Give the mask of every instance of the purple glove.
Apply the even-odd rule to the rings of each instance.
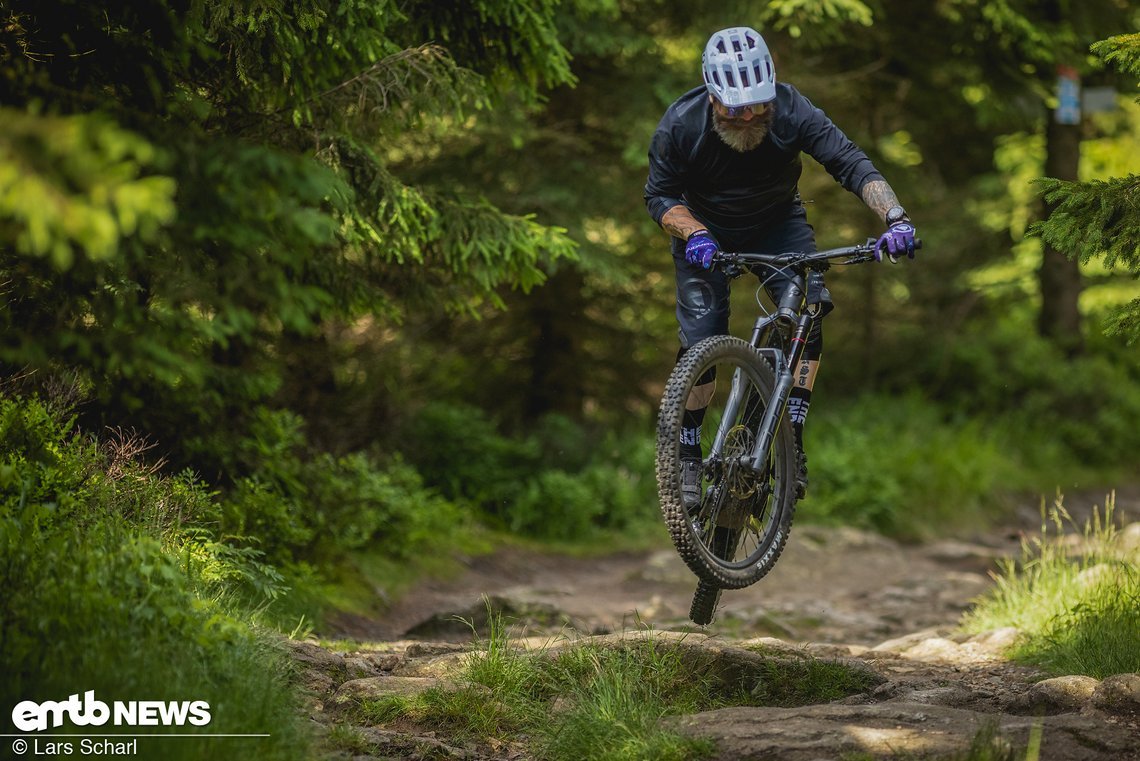
[[[905,253],[909,258],[913,259],[915,255],[915,228],[909,221],[901,221],[891,224],[887,231],[878,239],[875,245],[874,257],[876,261],[881,261],[883,248],[885,248],[892,263],[896,263],[898,258]]]
[[[718,246],[707,230],[698,230],[689,236],[686,244],[685,255],[686,261],[691,264],[698,264],[705,269],[710,269],[713,256],[718,250]]]

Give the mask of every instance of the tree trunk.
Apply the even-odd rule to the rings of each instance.
[[[1082,288],[1082,282],[1078,262],[1046,244],[1039,276],[1042,300],[1038,326],[1041,335],[1048,338],[1071,354],[1083,352],[1084,344],[1078,301]],[[1046,134],[1045,176],[1064,180],[1077,180],[1080,155],[1080,125],[1057,124],[1050,112]],[[1045,216],[1053,212],[1053,206],[1045,205]]]

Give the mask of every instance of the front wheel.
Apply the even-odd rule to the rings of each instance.
[[[770,571],[784,548],[789,532],[795,505],[795,446],[790,423],[783,416],[766,458],[758,469],[747,462],[754,446],[760,421],[773,395],[774,378],[770,367],[751,344],[728,335],[705,339],[687,351],[670,376],[662,400],[657,429],[657,480],[662,513],[680,556],[699,578],[721,588],[738,589],[756,582]],[[683,461],[695,458],[691,440],[683,451],[681,437],[686,410],[704,410],[701,428],[698,499],[690,495],[687,504],[682,494]]]

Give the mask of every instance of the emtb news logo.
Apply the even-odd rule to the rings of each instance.
[[[67,718],[76,726],[101,726],[111,723],[115,726],[183,726],[188,723],[195,726],[205,726],[211,721],[210,706],[206,701],[165,702],[161,701],[114,701],[111,705],[96,699],[94,691],[86,691],[81,702],[79,694],[71,694],[67,700],[37,703],[29,700],[18,703],[12,711],[12,721],[19,730],[25,732],[43,731],[51,727],[60,727]]]

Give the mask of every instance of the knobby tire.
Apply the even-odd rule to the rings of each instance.
[[[722,588],[699,579],[692,601],[689,614],[690,620],[699,625],[704,626],[710,624],[714,620],[716,608],[721,597]]]
[[[681,465],[680,432],[686,399],[693,388],[714,366],[727,377],[716,380],[727,387],[716,392],[726,396],[733,370],[740,368],[750,394],[766,405],[773,395],[774,379],[771,368],[755,348],[741,339],[729,336],[717,336],[702,341],[687,351],[673,371],[666,386],[658,419],[657,442],[657,477],[661,509],[675,547],[689,568],[711,589],[738,589],[755,583],[771,570],[785,546],[793,516],[795,501],[794,483],[796,462],[791,426],[787,419],[782,420],[772,445],[766,477],[757,481],[766,484],[765,496],[750,503],[744,498],[733,502],[729,512],[759,514],[755,523],[763,528],[762,534],[732,525],[724,529],[719,522],[702,530],[694,525],[682,502],[680,478]],[[693,610],[710,618],[716,602],[712,592],[698,587]],[[722,474],[709,481],[707,496],[715,489],[724,489],[727,496],[733,487]],[[737,558],[737,544],[743,536],[755,538],[755,546],[742,558]],[[746,416],[733,430],[748,429],[743,423],[758,422],[755,415]],[[728,498],[717,493],[721,505]],[[729,546],[725,546],[726,536],[731,536]]]

